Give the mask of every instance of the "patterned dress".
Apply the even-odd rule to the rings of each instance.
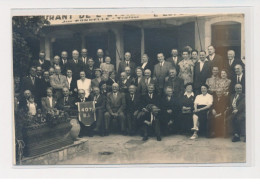
[[[230,90],[230,88],[231,80],[226,78],[227,79],[222,79],[222,78],[218,80],[217,86],[218,88],[222,88],[224,92],[224,93],[228,93]]]
[[[179,73],[179,75],[178,76],[184,80],[184,84],[191,83],[193,83],[193,77],[194,63],[190,60],[181,60],[183,61],[179,62],[179,64],[178,64],[180,68]]]

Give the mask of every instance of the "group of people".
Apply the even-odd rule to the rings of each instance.
[[[77,50],[72,51],[72,59],[68,60],[68,55],[66,51],[61,52],[61,56],[55,56],[52,62],[45,59],[45,54],[42,50],[39,55],[39,59],[33,62],[28,75],[21,80],[18,109],[22,109],[32,116],[36,115],[38,109],[45,113],[53,109],[64,110],[77,110],[77,102],[95,101],[96,123],[87,129],[82,123],[80,137],[86,135],[92,136],[96,133],[107,137],[111,132],[111,124],[116,124],[123,135],[133,135],[138,134],[142,135],[144,141],[154,134],[159,142],[162,137],[171,134],[192,134],[190,139],[198,139],[198,134],[210,137],[227,136],[232,131],[232,142],[240,141],[241,137],[245,140],[245,65],[241,60],[235,58],[235,51],[231,50],[227,52],[227,60],[223,60],[221,56],[215,53],[215,48],[211,44],[208,48],[208,57],[205,51],[194,50],[190,47],[186,47],[179,53],[178,49],[172,49],[170,58],[166,59],[163,53],[157,53],[158,63],[154,65],[149,59],[147,54],[143,54],[141,63],[132,61],[130,52],[125,53],[124,60],[120,62],[117,68],[112,64],[110,56],[104,56],[103,49],[98,49],[96,58],[89,57],[86,49],[81,49],[81,56]]]

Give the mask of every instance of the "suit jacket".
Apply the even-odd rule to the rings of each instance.
[[[172,110],[172,114],[170,115],[178,115],[178,114],[180,111],[179,102],[179,98],[175,96],[172,96],[170,100],[170,102],[167,97],[168,96],[165,96],[161,99],[160,104],[162,114],[166,116],[168,115],[167,110],[171,109]]]
[[[69,95],[68,100],[69,101],[65,102],[64,96],[63,96],[57,100],[57,108],[60,110],[72,109],[76,109],[75,103],[75,99],[74,98],[70,96]]]
[[[97,99],[96,98],[95,104],[95,108],[96,110],[100,110],[104,111],[105,110],[106,102],[106,97],[102,94],[101,93]],[[90,101],[94,101],[94,97],[96,96],[92,95],[90,97]]]
[[[177,75],[175,78],[167,77],[165,79],[165,83],[164,88],[165,88],[169,86],[173,88],[173,90],[176,95],[176,96],[180,97],[180,94],[181,96],[184,92],[184,80],[180,78]]]
[[[74,91],[75,87],[77,90],[77,80],[76,79],[72,77],[72,79],[70,84],[70,86],[67,78],[66,76],[66,80],[68,83],[69,91],[70,91],[74,94],[75,93]]]
[[[119,91],[123,93],[128,93],[128,88],[131,84],[132,83],[131,79],[127,79],[126,82],[127,83],[123,83],[121,79],[119,81]]]
[[[61,68],[61,72],[63,75],[67,75],[66,74],[68,67],[68,61],[70,60],[67,59],[65,64],[64,65],[63,60],[62,58],[59,64]]]
[[[94,69],[90,69],[89,66],[86,66],[86,68],[84,70],[86,74],[86,78],[90,79],[94,79],[95,77],[95,67],[92,68]]]
[[[66,76],[62,75],[61,74],[59,78],[58,75],[54,74],[55,75],[50,76],[50,82],[51,86],[55,89],[63,89],[61,88],[65,87],[69,88],[68,82]]]
[[[99,87],[99,85],[101,81],[100,82],[95,78],[96,79],[92,79],[91,81],[91,85],[92,89],[94,87]]]
[[[107,111],[111,114],[112,113],[123,112],[125,111],[126,103],[125,98],[125,94],[123,93],[117,92],[117,96],[118,97],[114,98],[112,91],[111,93],[108,93],[107,96],[106,107]]]
[[[173,59],[173,57],[169,57],[166,61],[171,63],[173,67],[175,67],[177,72],[177,76],[178,74],[180,69],[179,65],[178,65],[181,60],[182,62],[182,57],[177,56],[179,57],[177,57],[177,62],[175,63]]]
[[[213,59],[213,61],[212,59],[211,61],[209,56],[207,56],[207,60],[211,62],[212,64],[212,66],[216,66],[220,69],[218,70],[222,70],[224,67],[224,65],[223,60],[221,56],[217,54],[216,53]]]
[[[161,68],[160,63],[156,64],[154,68],[154,76],[157,80],[158,85],[159,83],[159,88],[161,88],[161,90],[164,86],[165,78],[168,74],[169,68],[170,70],[173,66],[172,67],[172,63],[165,61],[163,66]]]
[[[235,93],[235,86],[238,82],[237,81],[237,75],[235,75],[231,80],[231,88],[230,86],[231,90],[231,93]],[[243,73],[241,80],[242,81],[238,83],[242,85],[242,92],[245,93],[245,74]]]
[[[79,59],[77,63],[74,63],[76,62],[72,59],[70,60],[69,60],[67,65],[67,69],[71,69],[73,74],[73,77],[77,79],[81,78],[80,77],[79,72],[80,74],[80,71],[84,70],[82,61],[80,60]]]
[[[207,79],[211,77],[211,72],[212,66],[210,61],[205,61],[204,65],[202,69],[202,71],[200,71],[200,62],[198,62],[195,64],[194,73],[194,89],[199,89],[201,85],[205,84]]]
[[[94,66],[96,67],[94,68],[100,68],[101,63],[100,62],[98,56],[95,60]],[[104,64],[105,62],[105,57],[102,57],[103,61]]]
[[[45,81],[45,79],[43,78],[38,81],[40,82],[36,84],[36,93],[39,98],[41,98],[47,96],[46,92],[47,88],[51,87],[50,83],[50,79],[49,81]]]
[[[119,77],[120,75],[124,70],[125,72],[125,67],[127,66],[126,61],[122,61],[119,63],[118,72]],[[136,66],[134,62],[132,61],[129,62],[129,66],[131,69],[131,76],[135,76],[135,70]]]
[[[146,95],[144,94],[148,93],[148,85],[150,84],[154,84],[155,88],[155,93],[159,92],[158,91],[158,87],[159,89],[158,85],[157,80],[156,80],[152,78],[150,78],[150,80],[149,84],[146,84],[145,79],[145,77],[143,77],[140,81],[138,88],[137,86],[137,91],[141,93],[141,95]]]
[[[55,108],[56,108],[57,104],[57,99],[54,97],[52,97],[52,108],[50,105],[50,101],[49,103],[48,97],[43,97],[41,100],[43,112],[47,112],[52,109]]]
[[[41,66],[44,71],[48,71],[51,66],[51,64],[49,60],[44,60],[43,64],[40,63],[39,58],[37,61],[36,59],[33,63],[34,66]]]
[[[127,113],[133,114],[136,110],[141,110],[140,101],[140,95],[137,94],[139,93],[135,93],[134,96],[133,101],[130,94],[131,93],[127,93],[125,96],[126,100],[126,106],[127,104],[126,109]]]
[[[144,72],[147,68],[148,69],[151,71],[151,75],[153,75],[154,65],[153,63],[149,61],[144,68],[142,68]],[[142,62],[140,66],[141,68],[142,66]]]
[[[236,102],[236,109],[239,111],[236,113],[236,117],[241,120],[241,119],[245,119],[246,110],[245,105],[245,94],[241,93],[243,94],[240,94]],[[230,106],[232,111],[233,111],[233,109],[232,104],[234,99],[236,95],[237,94],[232,94],[231,97],[229,105]]]
[[[245,65],[242,61],[241,59],[234,59],[234,60],[231,65],[230,67],[229,60],[226,60],[224,64],[224,69],[226,69],[228,73],[228,78],[231,79],[235,76],[236,76],[234,67],[238,64],[240,64],[243,68],[244,69],[245,69]]]
[[[217,114],[222,113],[222,115],[223,115],[228,106],[229,103],[227,97],[225,96],[221,96],[219,99],[215,94],[213,97],[213,102],[212,109],[214,109],[215,110]]]
[[[155,93],[154,92],[152,98],[150,98],[150,97],[147,92],[146,94],[141,96],[141,108],[145,108],[148,104],[153,104],[159,107],[160,109],[160,100],[161,98]]]
[[[26,90],[30,90],[33,95],[37,96],[37,91],[36,89],[37,87],[40,83],[40,79],[36,77],[35,76],[34,85],[33,82],[30,76],[26,76],[28,77],[24,77],[21,82],[21,93],[24,94],[22,93]]]

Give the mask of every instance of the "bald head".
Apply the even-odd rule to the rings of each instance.
[[[113,83],[112,86],[112,90],[114,93],[118,92],[119,88],[119,85],[117,83]]]
[[[78,60],[79,56],[79,52],[76,50],[74,50],[73,49],[72,54],[73,59]]]

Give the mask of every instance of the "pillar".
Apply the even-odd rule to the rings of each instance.
[[[142,62],[142,57],[145,52],[145,41],[144,28],[141,28],[141,60]]]
[[[118,70],[119,63],[124,60],[124,45],[123,32],[122,28],[115,28],[111,30],[114,32],[116,41],[116,70]]]
[[[45,48],[44,48],[46,56],[45,55],[46,60],[50,60],[51,58],[51,42],[49,37],[47,35],[45,38]]]
[[[81,34],[81,49],[88,47],[86,45],[86,43],[85,34]]]

